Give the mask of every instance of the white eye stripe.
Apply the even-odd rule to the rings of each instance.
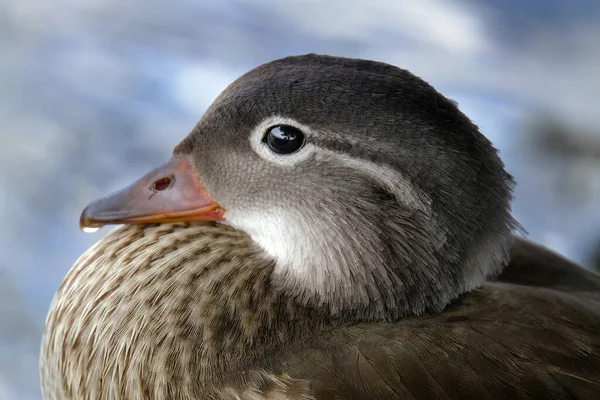
[[[292,119],[279,116],[273,116],[265,119],[254,127],[250,135],[250,144],[254,151],[262,158],[268,161],[284,166],[292,166],[308,158],[315,150],[315,146],[310,143],[308,139],[312,136],[312,132],[310,128]],[[305,144],[296,152],[289,154],[276,154],[263,142],[263,138],[269,128],[279,125],[287,125],[298,129],[305,135]]]
[[[354,158],[347,154],[318,147],[311,143],[309,139],[314,135],[311,129],[293,119],[279,116],[272,116],[265,119],[254,128],[250,136],[251,146],[260,157],[270,162],[289,167],[293,166],[314,154],[319,158],[325,158],[336,159],[338,163],[357,170],[378,182],[398,199],[402,203],[413,209],[417,209],[430,213],[431,209],[430,199],[425,195],[421,193],[400,173],[387,166],[377,164],[367,160]],[[293,154],[275,154],[262,140],[268,129],[277,125],[288,125],[299,129],[306,137],[306,142],[302,148]]]
[[[315,148],[317,160],[326,158],[333,159],[340,165],[353,169],[376,182],[389,193],[394,195],[398,201],[413,210],[419,210],[431,215],[431,199],[425,194],[420,191],[407,179],[401,173],[386,165],[380,165],[365,159],[351,157],[348,154],[321,148]]]

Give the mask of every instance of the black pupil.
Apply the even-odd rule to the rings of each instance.
[[[301,131],[296,128],[289,126],[282,125],[280,126],[276,126],[269,129],[265,137],[265,141],[271,150],[279,154],[289,154],[299,150],[304,141],[304,136]]]

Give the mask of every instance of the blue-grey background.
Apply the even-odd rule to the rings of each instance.
[[[448,1],[442,0],[401,1],[397,0],[232,0],[228,1],[176,0],[1,0],[0,13],[0,400],[40,399],[36,358],[45,316],[51,297],[75,259],[104,233],[84,234],[78,228],[79,211],[91,200],[124,185],[168,158],[173,146],[186,135],[216,95],[232,80],[255,65],[287,55],[314,52],[382,60],[408,69],[454,99],[500,149],[509,170],[518,180],[514,213],[533,238],[592,268],[600,237],[600,4],[597,0]]]

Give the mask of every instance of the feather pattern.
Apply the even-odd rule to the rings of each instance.
[[[528,265],[509,265],[507,274],[449,305],[443,313],[411,317],[394,323],[343,323],[299,305],[269,283],[273,265],[263,258],[246,235],[228,227],[199,224],[177,224],[152,226],[128,226],[112,232],[80,258],[60,288],[48,319],[43,349],[42,380],[47,399],[189,399],[193,398],[286,399],[397,399],[592,398],[600,391],[600,310],[598,277],[543,249],[534,249],[568,272],[569,276],[542,286],[523,284]],[[590,280],[588,290],[580,294],[556,289],[556,284],[582,278]],[[520,241],[513,250],[514,255],[527,248],[532,245]],[[519,280],[511,276],[513,267],[521,270]]]

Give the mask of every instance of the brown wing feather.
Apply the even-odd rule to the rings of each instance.
[[[600,278],[549,250],[520,239],[513,249],[511,263],[497,281],[488,283],[481,289],[465,296],[440,314],[410,318],[394,324],[363,324],[333,328],[318,335],[320,339],[284,356],[283,369],[295,380],[289,380],[285,397],[267,396],[261,398],[316,399],[590,399],[600,399]]]
[[[470,295],[444,313],[434,316],[414,318],[395,324],[360,325],[332,332],[332,338],[325,342],[322,357],[331,359],[330,376],[312,374],[312,378],[328,382],[351,399],[506,399],[552,398],[559,399],[587,399],[600,397],[600,315],[597,305],[588,304],[573,296],[551,290],[501,283],[493,283]]]
[[[509,270],[495,282],[488,283],[480,290],[465,296],[441,314],[411,318],[395,324],[364,324],[336,329],[318,344],[318,355],[311,349],[312,364],[303,356],[302,366],[291,361],[288,368],[292,376],[322,381],[346,399],[530,399],[534,398],[571,399],[600,399],[600,310],[598,277],[543,247],[523,241],[513,252],[514,257]]]
[[[592,297],[600,300],[600,276],[583,268],[551,250],[542,246],[523,239],[517,239],[511,250],[511,257],[510,262],[498,279],[498,281],[514,283],[531,286],[541,286],[569,292],[585,292]]]

